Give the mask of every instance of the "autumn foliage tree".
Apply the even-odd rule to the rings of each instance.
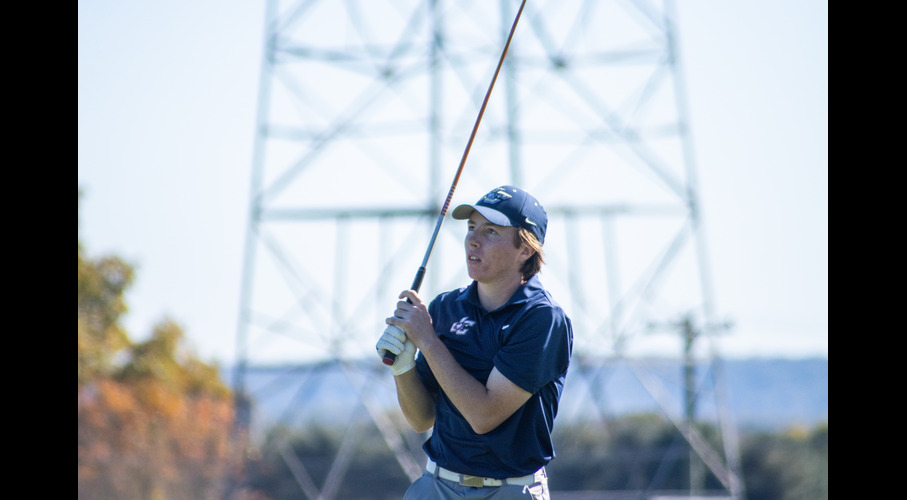
[[[78,498],[114,498],[147,499],[191,498],[196,499],[223,498],[225,489],[239,465],[238,450],[232,439],[234,413],[231,392],[221,381],[216,367],[203,363],[183,348],[184,336],[178,324],[166,318],[154,326],[152,336],[145,342],[133,343],[120,324],[120,316],[128,310],[123,295],[134,279],[134,268],[118,257],[87,258],[80,240],[78,254]]]

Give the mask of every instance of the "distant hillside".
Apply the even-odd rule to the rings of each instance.
[[[771,427],[775,428],[796,425],[810,426],[828,419],[828,360],[817,358],[792,360],[786,359],[756,359],[725,361],[724,378],[728,391],[729,408],[739,426]]]
[[[721,372],[725,407],[737,427],[776,430],[798,425],[810,427],[828,419],[828,360],[823,358],[795,359],[735,359],[723,360],[717,367],[697,365],[697,384],[701,392],[696,414],[706,419],[715,415],[718,390],[714,384],[717,370]],[[261,426],[281,422],[291,425],[314,421],[329,425],[347,420],[357,406],[360,392],[368,401],[371,410],[396,410],[396,399],[392,378],[375,359],[342,367],[333,362],[316,365],[253,367],[247,371],[246,385],[254,400],[253,419]],[[632,366],[624,361],[596,367],[576,365],[568,378],[557,421],[587,418],[593,413],[613,416],[659,410],[659,402],[652,397],[652,387],[662,391],[660,403],[679,413],[683,392],[681,364],[678,360],[634,360]],[[224,380],[233,380],[230,370],[224,370]]]
[[[718,411],[718,401],[723,400],[726,412],[739,428],[780,429],[796,425],[811,426],[828,419],[828,359],[737,359],[723,360],[715,366],[702,363],[696,367],[695,386],[699,392],[696,416],[713,421]],[[605,412],[609,416],[658,411],[665,407],[675,415],[683,415],[684,391],[682,363],[675,359],[618,360],[603,367],[576,366],[574,372],[582,371],[581,375],[569,374],[558,418],[583,418],[591,411]]]

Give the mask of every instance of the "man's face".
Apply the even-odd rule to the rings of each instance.
[[[514,241],[516,231],[514,227],[493,225],[477,211],[473,211],[468,220],[465,241],[468,276],[479,282],[488,284],[504,281],[510,281],[521,276],[520,268],[527,258],[531,255],[524,249],[515,248]]]

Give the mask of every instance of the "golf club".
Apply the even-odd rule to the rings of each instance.
[[[505,45],[480,109],[448,194],[439,214],[434,230],[420,266],[410,289],[418,293],[426,271],[426,267],[436,239],[457,185],[467,157],[484,113],[492,90],[501,68],[506,55],[516,27],[526,2],[523,0],[514,20]],[[395,354],[385,350],[381,361],[386,365],[392,365],[396,358]],[[399,328],[393,325],[388,325],[387,328]]]

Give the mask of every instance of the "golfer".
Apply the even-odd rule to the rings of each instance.
[[[572,352],[573,335],[571,321],[536,276],[544,262],[542,249],[548,221],[546,211],[532,195],[514,186],[501,186],[489,192],[474,204],[459,205],[452,212],[453,219],[466,220],[465,255],[470,285],[437,295],[428,305],[414,290],[403,291],[393,315],[385,320],[389,326],[375,345],[380,356],[386,350],[398,356],[390,368],[394,376],[399,405],[408,423],[417,432],[433,431],[423,447],[428,457],[425,473],[406,490],[404,500],[476,498],[511,499],[550,499],[545,467],[555,456],[551,436]]]

